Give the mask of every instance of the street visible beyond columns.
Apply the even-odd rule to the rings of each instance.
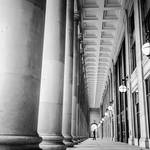
[[[118,142],[114,142],[106,139],[104,140],[99,139],[95,140],[91,139],[87,139],[87,140],[77,145],[76,145],[72,148],[67,148],[67,150],[146,150],[146,149],[135,146],[127,145],[129,144]]]

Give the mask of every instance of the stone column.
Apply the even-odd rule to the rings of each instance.
[[[80,140],[81,136],[80,138],[81,132],[81,127],[80,129],[81,123],[81,114],[80,107],[80,103],[78,103],[78,114],[79,118],[77,119],[79,119],[78,126],[78,140],[80,143]]]
[[[67,4],[66,21],[66,40],[65,57],[65,63],[64,80],[64,88],[63,105],[63,116],[62,127],[62,131],[64,138],[64,142],[66,146],[73,146],[71,134],[71,125],[72,107],[72,84],[73,60],[73,30],[74,12],[74,0],[67,0]]]
[[[80,14],[76,13],[74,15],[74,35],[73,50],[73,79],[72,94],[72,116],[71,131],[72,136],[75,143],[77,142],[75,142],[77,138],[76,137],[76,114],[77,100],[78,96],[77,98],[77,66],[78,62],[77,61],[78,57],[77,59],[78,47],[78,25],[79,15]]]
[[[79,142],[79,103],[77,101],[76,110],[76,132],[77,142]],[[78,98],[79,98],[79,97],[78,96]]]
[[[79,108],[80,94],[79,90],[80,86],[80,32],[79,34],[80,30],[79,32],[80,25],[78,21],[78,33],[77,37],[78,35],[77,39],[77,43],[75,44],[77,44],[76,51],[76,59],[77,65],[76,63],[77,71],[76,70],[77,78],[77,91],[76,95],[77,99],[76,112],[76,140],[78,144],[79,140]]]
[[[139,0],[134,0],[134,9],[135,17],[134,15],[135,20],[135,24],[136,46],[136,54],[137,66],[138,82],[139,98],[140,114],[140,121],[141,131],[140,146],[143,147],[148,147],[148,130],[147,125],[146,108],[146,102],[144,85],[143,69],[142,66],[142,59],[141,42],[141,26],[142,20],[141,20],[139,4]]]
[[[26,0],[1,0],[0,3],[0,52],[1,50],[0,59],[0,150],[11,150],[38,149],[38,145],[41,141],[37,133],[37,124],[39,101],[40,82],[41,74],[42,56],[44,27],[45,13],[45,0],[34,0],[30,1]]]
[[[43,141],[41,145],[40,146],[44,149],[54,150],[65,149],[65,147],[62,141],[63,141],[62,134],[62,113],[63,91],[64,69],[64,65],[65,43],[65,32],[66,24],[65,20],[66,16],[66,0],[47,0],[46,13],[45,29],[44,46],[42,73],[41,90],[40,98],[39,123],[38,128],[39,132],[43,139]]]
[[[78,53],[78,55],[80,58],[78,60],[78,96],[77,111],[78,116],[77,119],[78,117],[77,124],[77,132],[78,144],[80,141],[80,135],[81,131],[80,128],[81,118],[80,120],[81,117],[80,110],[80,106],[82,95],[81,97],[82,93],[82,89],[81,91],[82,87],[81,80],[82,80],[81,69],[82,66],[81,61],[81,54],[79,55]],[[78,35],[78,39],[80,43],[81,38],[81,34]],[[78,44],[79,52],[81,49],[80,50],[81,47],[81,43]],[[77,32],[79,33],[79,31]]]

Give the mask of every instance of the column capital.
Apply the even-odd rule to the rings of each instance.
[[[74,21],[79,21],[80,15],[78,11],[74,12]]]

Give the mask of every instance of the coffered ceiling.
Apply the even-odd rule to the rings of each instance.
[[[117,43],[116,38],[117,40],[119,26],[120,24],[122,8],[123,8],[123,2],[126,0],[80,0],[81,8],[82,22],[81,20],[83,35],[84,54],[85,64],[86,78],[88,91],[89,103],[90,107],[93,108],[99,107],[103,92],[104,91],[109,72],[110,67],[115,49],[115,44]]]

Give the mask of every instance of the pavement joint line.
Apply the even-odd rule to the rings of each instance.
[[[91,139],[92,138],[88,139],[85,141],[77,145],[76,145],[72,148],[67,148],[67,150],[149,150],[147,149],[136,146],[127,144],[128,143],[115,142],[107,140],[109,141],[105,140],[107,139],[103,140],[97,139],[96,141]]]

